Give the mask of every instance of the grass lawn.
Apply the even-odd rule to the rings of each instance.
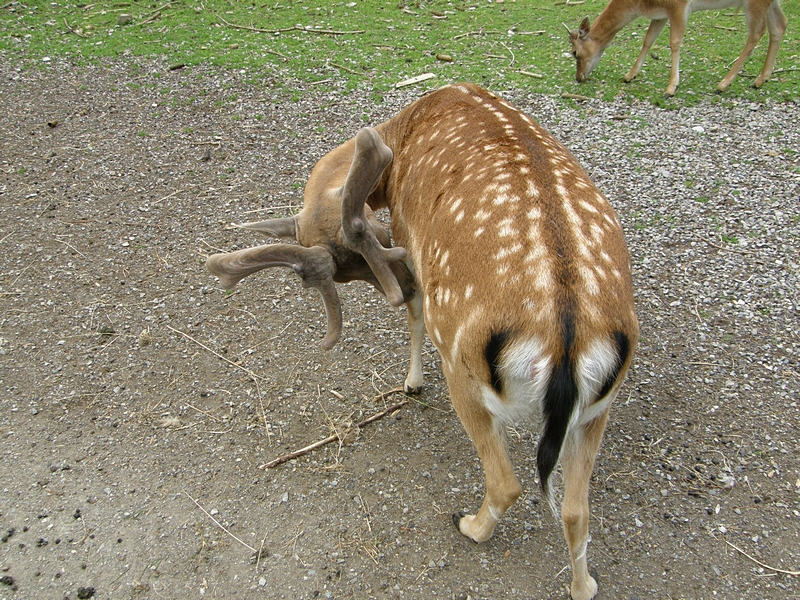
[[[588,82],[579,85],[574,81],[575,65],[570,53],[565,24],[574,29],[584,16],[595,18],[606,4],[605,0],[566,2],[475,0],[460,2],[383,2],[376,0],[234,2],[230,0],[135,2],[7,2],[0,10],[0,50],[11,60],[45,61],[58,56],[81,62],[128,55],[163,57],[169,66],[207,64],[248,71],[254,79],[268,76],[291,87],[296,80],[322,87],[344,84],[348,89],[366,88],[380,93],[409,78],[430,73],[436,76],[415,85],[426,90],[457,81],[472,81],[499,91],[514,88],[556,95],[567,93],[609,100],[617,96],[642,99],[667,107],[689,106],[705,98],[757,101],[797,100],[800,93],[800,7],[797,0],[782,3],[790,24],[778,55],[775,76],[759,91],[748,87],[763,64],[768,39],[766,34],[726,96],[716,96],[715,88],[741,50],[747,34],[742,11],[704,11],[691,16],[682,51],[682,81],[675,99],[664,99],[670,61],[667,30],[660,35],[639,77],[627,86],[621,80],[638,53],[648,20],[639,19],[619,33]]]

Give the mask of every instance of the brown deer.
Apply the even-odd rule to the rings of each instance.
[[[421,360],[422,339],[426,328],[440,354],[453,406],[476,447],[485,471],[486,496],[476,515],[453,515],[458,531],[479,543],[490,538],[498,521],[522,492],[505,447],[505,426],[524,415],[542,416],[543,428],[536,456],[543,494],[555,508],[553,474],[560,460],[564,487],[561,516],[574,572],[570,591],[575,600],[593,598],[598,586],[587,570],[588,484],[611,404],[626,376],[638,335],[629,266],[621,225],[611,206],[568,150],[531,118],[497,96],[474,85],[461,84],[431,92],[376,128],[366,128],[318,161],[305,188],[304,207],[296,217],[247,224],[243,226],[297,241],[300,245],[276,244],[210,256],[206,265],[227,287],[260,268],[287,265],[322,293],[330,323],[322,346],[334,345],[342,323],[334,282],[365,278],[384,292],[392,305],[407,304],[412,356],[405,389],[418,390],[422,383]],[[395,248],[371,212],[388,206]]]
[[[576,80],[580,82],[586,80],[599,61],[604,51],[619,31],[638,17],[644,17],[651,20],[639,55],[631,69],[624,77],[625,82],[631,82],[640,71],[650,48],[668,21],[670,26],[671,72],[666,94],[673,97],[679,83],[680,50],[689,15],[700,10],[714,10],[732,7],[744,8],[749,34],[744,48],[728,73],[718,85],[717,91],[726,92],[767,29],[769,30],[769,46],[761,74],[755,80],[752,86],[759,88],[771,77],[780,43],[789,22],[779,6],[779,0],[611,0],[592,25],[586,17],[577,30],[569,32],[573,55],[577,61]]]

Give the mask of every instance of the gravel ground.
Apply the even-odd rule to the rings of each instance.
[[[415,90],[386,93],[311,90],[299,99],[278,87],[275,74],[195,68],[171,72],[163,64],[128,59],[99,66],[0,64],[0,215],[0,598],[563,598],[571,576],[560,526],[539,501],[534,454],[537,423],[521,423],[509,431],[511,452],[525,492],[489,542],[477,546],[455,532],[450,513],[478,507],[484,483],[476,454],[450,407],[434,347],[426,345],[426,386],[421,397],[356,434],[271,470],[258,468],[278,455],[304,446],[403,398],[378,395],[401,385],[407,363],[406,319],[365,283],[341,286],[345,325],[340,345],[326,353],[317,346],[326,328],[322,303],[289,272],[276,269],[248,279],[227,295],[203,269],[203,254],[261,243],[255,233],[224,229],[227,222],[281,215],[300,203],[305,177],[318,159],[364,124],[377,124],[413,100]],[[799,383],[800,104],[739,104],[733,95],[676,112],[624,101],[582,104],[511,90],[497,90],[545,125],[573,151],[618,210],[630,248],[642,337],[630,375],[614,409],[593,477],[590,558],[604,598],[788,598],[800,596],[800,444],[796,433]]]

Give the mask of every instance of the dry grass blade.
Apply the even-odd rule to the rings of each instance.
[[[254,553],[258,551],[251,546],[234,535],[221,524],[207,511],[190,495],[185,491],[183,491],[184,496],[185,495],[202,511],[221,529],[233,539]]]
[[[770,570],[774,572],[788,575],[793,576],[800,576],[800,571],[793,571],[785,570],[770,566],[766,564],[761,562],[747,553],[729,541],[725,540],[725,543],[761,567]]]

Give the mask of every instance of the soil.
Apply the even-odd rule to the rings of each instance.
[[[259,467],[405,399],[396,390],[404,380],[408,348],[405,318],[366,283],[340,285],[345,321],[341,342],[328,353],[318,346],[326,328],[322,301],[287,270],[276,269],[248,278],[228,295],[203,268],[204,255],[264,242],[254,233],[225,228],[231,222],[285,215],[301,202],[304,181],[317,159],[365,125],[391,117],[417,93],[308,89],[296,96],[276,74],[195,68],[170,71],[165,64],[129,58],[94,66],[0,62],[0,454],[0,598],[566,598],[571,571],[560,525],[540,501],[534,456],[538,423],[520,423],[509,430],[509,445],[524,492],[488,542],[477,546],[456,532],[450,514],[479,507],[484,484],[478,458],[450,405],[434,347],[425,345],[426,384],[420,396],[361,430],[270,470]],[[620,213],[631,253],[642,334],[633,367],[614,408],[592,481],[589,560],[601,586],[597,598],[788,598],[800,596],[800,499],[798,265],[800,234],[800,106],[796,103],[753,105],[730,99],[672,112],[629,101],[583,103],[496,89],[553,131],[573,151]]]

